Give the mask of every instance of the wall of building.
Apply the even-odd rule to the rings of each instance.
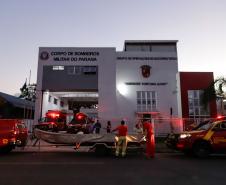
[[[214,80],[213,73],[211,72],[180,72],[180,79],[181,93],[182,111],[182,116],[183,118],[187,118],[189,117],[189,113],[188,94],[188,90],[202,90],[208,87]],[[216,101],[214,100],[212,100],[209,105],[210,115],[211,117],[215,117],[217,113],[216,105]]]
[[[217,106],[217,115],[226,115],[226,101],[220,98],[219,99],[218,98],[216,102]]]
[[[59,97],[55,96],[52,94],[50,93],[52,92],[46,91],[48,92],[44,92],[43,95],[42,111],[42,117],[44,117],[46,112],[49,110],[66,110],[68,109],[68,105],[67,102],[64,102],[64,104],[62,107],[60,103],[61,101],[61,99]],[[57,101],[57,103],[54,103],[54,99],[58,100]],[[48,98],[51,97],[50,99]]]
[[[173,116],[178,116],[177,91],[176,74],[178,73],[177,52],[166,52],[162,51],[158,52],[136,52],[127,51],[125,52],[117,52],[117,65],[116,86],[123,85],[127,92],[121,94],[119,88],[117,88],[117,105],[120,117],[125,118],[130,123],[130,127],[134,126],[136,122],[137,102],[137,91],[155,91],[157,94],[157,110],[160,114],[159,116],[162,118],[170,118],[170,109],[172,108],[173,112]],[[141,71],[141,65],[149,65],[151,68],[151,72],[149,78],[144,78]],[[141,83],[138,85],[127,85],[131,83]]]
[[[54,83],[48,82],[48,70],[52,70],[54,66],[64,70],[72,66],[97,66],[98,70],[98,87],[97,91],[99,96],[98,101],[98,117],[104,126],[108,119],[112,121],[113,127],[123,119],[126,120],[130,130],[133,128],[137,120],[136,114],[139,110],[137,108],[137,91],[154,91],[157,95],[157,106],[154,112],[159,112],[159,118],[168,118],[171,116],[178,117],[178,105],[177,101],[178,91],[176,76],[178,72],[178,64],[177,59],[176,40],[168,43],[163,42],[152,44],[146,42],[140,47],[138,42],[134,47],[132,42],[126,47],[126,51],[116,53],[115,48],[39,48],[39,55],[38,71],[37,84],[37,95],[35,119],[36,121],[40,116],[41,111],[43,115],[47,110],[54,109],[62,109],[58,106],[48,102],[48,90],[55,91],[67,91],[80,90],[78,86],[84,87],[89,90],[89,87],[97,87],[90,81],[84,81],[81,75],[76,82],[76,88],[73,89],[73,80],[70,81],[70,85],[67,84],[68,80],[65,71],[57,71],[61,74],[56,76]],[[142,75],[141,66],[143,65],[147,65],[151,67],[150,76],[146,78]],[[124,93],[120,92],[121,85],[128,92]],[[56,73],[51,71],[50,77],[53,80]],[[61,75],[64,80],[57,80],[57,79]],[[91,53],[91,56],[86,54],[83,53]],[[48,69],[44,74],[44,69]],[[139,83],[139,85],[134,85],[134,83]]]
[[[47,98],[44,93],[48,91],[47,87],[43,88],[43,70],[45,66],[98,66],[98,88],[97,90],[99,95],[98,108],[98,117],[104,122],[108,120],[112,120],[117,117],[116,96],[116,68],[115,64],[116,54],[115,48],[73,48],[55,47],[47,48],[43,47],[39,49],[39,59],[38,63],[37,84],[37,97],[35,113],[35,122],[41,117],[41,113],[50,108],[55,108],[55,106],[49,107],[51,105],[45,105],[46,99]],[[63,83],[61,83],[61,91],[68,91],[74,89],[68,89],[68,85],[63,86]],[[56,87],[51,86],[51,88],[54,92],[54,89],[59,90],[56,83]],[[81,80],[79,83],[89,83]],[[68,82],[65,80],[65,84]]]

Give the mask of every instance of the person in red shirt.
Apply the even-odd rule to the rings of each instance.
[[[118,140],[117,142],[115,155],[118,157],[120,153],[121,150],[121,152],[122,157],[125,157],[126,153],[127,143],[126,135],[127,137],[128,128],[126,124],[125,126],[125,122],[123,119],[121,122],[121,125],[117,126],[116,128],[112,130],[112,132],[117,131],[118,131]]]
[[[148,158],[152,157],[150,158],[154,158],[155,152],[155,143],[154,130],[152,124],[149,120],[143,122],[143,127],[144,133],[146,137],[146,157]]]

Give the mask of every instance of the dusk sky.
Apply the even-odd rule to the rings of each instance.
[[[37,75],[38,53],[38,47],[115,47],[120,52],[123,48],[124,40],[178,40],[178,55],[179,71],[203,71],[214,72],[214,77],[226,76],[226,0],[7,0],[0,0],[0,7],[0,92],[8,93],[13,95],[19,92],[20,87],[24,84],[25,79],[29,77],[29,72],[31,69],[31,82],[36,82]]]

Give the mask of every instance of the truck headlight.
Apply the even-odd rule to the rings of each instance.
[[[191,134],[181,134],[179,138],[183,139],[186,138],[191,137]]]

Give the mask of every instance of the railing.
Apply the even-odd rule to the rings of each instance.
[[[165,118],[163,119],[153,119],[155,135],[158,137],[163,137],[168,135],[168,134],[173,132],[174,133],[179,133],[183,131],[183,120],[179,118]]]

